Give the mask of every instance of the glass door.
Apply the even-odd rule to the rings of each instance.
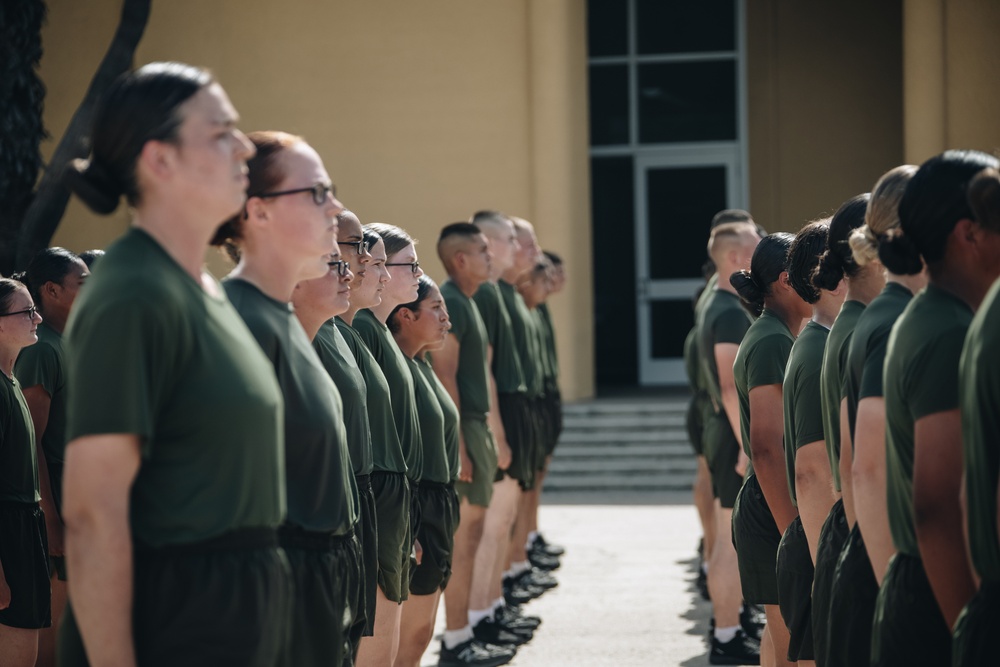
[[[683,342],[693,323],[693,297],[703,282],[702,267],[707,258],[706,247],[712,216],[724,208],[743,207],[739,150],[735,145],[703,145],[678,147],[637,155],[634,164],[635,201],[636,205],[635,256],[639,380],[641,385],[684,385],[687,381],[683,361]]]

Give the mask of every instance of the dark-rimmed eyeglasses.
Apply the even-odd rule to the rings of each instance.
[[[363,255],[371,250],[368,241],[363,240],[355,241],[338,241],[338,246],[350,246],[354,247],[355,251],[358,255]]]
[[[29,308],[23,310],[6,313],[0,313],[0,317],[15,316],[13,315],[27,314],[29,319],[33,319],[38,311],[37,307],[33,305]]]
[[[350,269],[350,265],[348,261],[340,260],[336,261],[332,261],[328,262],[328,266],[332,269],[335,269],[338,276],[343,277],[347,275]]]
[[[412,274],[416,274],[419,270],[420,266],[419,262],[415,262],[395,263],[386,263],[383,265],[387,267],[398,266],[407,266],[411,267]]]
[[[318,207],[326,203],[329,195],[336,196],[336,188],[332,184],[322,183],[317,183],[308,187],[273,192],[261,193],[248,193],[248,197],[271,198],[308,192],[311,193],[313,201]]]

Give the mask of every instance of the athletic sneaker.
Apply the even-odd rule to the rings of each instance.
[[[477,639],[473,638],[456,646],[452,649],[447,649],[442,640],[438,663],[438,667],[498,667],[507,663],[514,658],[516,650],[512,648],[502,647],[484,643]]]
[[[701,597],[706,601],[710,601],[710,596],[707,583],[707,574],[704,569],[699,567],[696,583],[696,587]]]
[[[739,616],[741,629],[750,637],[760,642],[766,622],[766,618],[762,611],[758,613],[754,606],[744,604]]]
[[[498,620],[503,626],[511,628],[526,628],[532,630],[537,629],[541,624],[541,617],[530,615],[524,615],[518,607],[505,604],[494,612],[494,618]]]
[[[547,555],[538,551],[528,551],[528,560],[534,567],[545,570],[554,570],[559,568],[561,564],[557,557]]]
[[[709,657],[709,663],[715,665],[760,665],[760,646],[759,642],[747,636],[742,630],[738,629],[733,639],[728,642],[721,643],[712,635]]]
[[[565,551],[564,547],[557,545],[548,543],[542,534],[538,533],[532,542],[530,551],[538,551],[546,555],[558,557],[564,555]]]
[[[525,586],[532,586],[547,590],[557,587],[558,582],[553,575],[536,568],[532,568],[520,574],[515,580],[518,585]]]
[[[514,630],[504,627],[496,621],[490,618],[484,618],[473,627],[474,636],[482,642],[500,646],[519,646],[528,642],[533,638],[533,631],[528,629]]]

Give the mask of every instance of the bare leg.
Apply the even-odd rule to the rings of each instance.
[[[430,595],[410,596],[403,606],[400,630],[399,650],[392,667],[419,667],[420,660],[432,640],[434,627],[439,601],[441,596],[440,591]]]
[[[517,481],[509,477],[494,483],[493,495],[489,507],[486,511],[482,537],[477,548],[469,598],[469,610],[487,610],[499,596],[495,593],[500,587],[500,578],[505,568],[511,533],[517,512],[521,491]]]
[[[460,523],[455,535],[455,539],[452,566],[452,575],[444,594],[447,630],[461,630],[468,625],[469,598],[477,549],[482,538],[486,511],[485,507],[470,504],[467,499],[463,499],[460,508]]]
[[[788,651],[790,638],[788,630],[781,615],[778,605],[765,605],[764,607],[767,620],[767,630],[772,642],[773,654],[773,663],[774,667],[790,667],[796,664],[787,660]]]
[[[30,629],[14,628],[0,624],[0,667],[33,667],[37,654],[39,633],[37,629]]]
[[[35,663],[36,667],[56,667],[56,642],[59,626],[67,600],[67,583],[59,580],[54,574],[51,580],[51,610],[52,624],[50,628],[39,630],[38,653]]]
[[[731,527],[732,508],[722,508],[718,501],[715,501],[716,537],[708,572],[708,586],[716,622],[716,627],[721,628],[739,626],[739,614],[742,602],[742,592],[736,552],[732,542]]]
[[[704,456],[697,456],[698,465],[693,488],[693,499],[701,521],[704,538],[703,558],[706,563],[710,561],[713,547],[716,536],[716,529],[714,524],[715,514],[715,502],[712,489],[711,475],[706,460]]]
[[[540,505],[540,501],[543,488],[543,484],[546,478],[549,465],[552,457],[550,455],[546,460],[544,470],[536,472],[535,482],[532,491],[526,492],[530,498],[530,510],[527,515],[528,517],[528,524],[527,529],[528,533],[539,531],[538,525],[538,514]]]
[[[398,648],[402,606],[386,598],[381,589],[377,589],[374,631],[372,637],[363,637],[360,643],[356,663],[357,667],[382,667],[393,664],[394,658]]]
[[[765,625],[761,638],[760,649],[760,665],[767,667],[772,667],[774,664],[774,649],[772,640],[770,634],[770,625]]]
[[[532,499],[528,492],[522,492],[514,524],[507,561],[508,569],[511,562],[523,562],[528,560],[526,545],[529,532],[528,528],[533,510],[538,508],[533,506]]]

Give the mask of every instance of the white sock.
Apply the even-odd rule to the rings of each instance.
[[[535,531],[532,531],[528,533],[527,541],[525,547],[526,549],[530,550],[532,545],[537,537],[539,532]]]
[[[506,603],[504,598],[502,596],[496,599],[492,604],[491,607],[494,612],[504,607]]]
[[[477,610],[469,610],[468,615],[469,623],[471,627],[475,627],[481,620],[488,618],[493,619],[493,608]]]
[[[443,642],[446,648],[451,649],[473,638],[473,632],[471,626],[465,626],[464,628],[457,630],[445,630],[443,637]]]
[[[734,639],[739,628],[739,625],[722,628],[717,627],[714,631],[715,639],[721,643],[726,643]]]

